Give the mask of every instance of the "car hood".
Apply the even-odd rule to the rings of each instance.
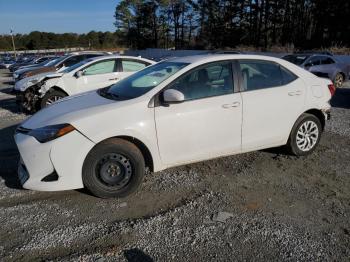
[[[33,76],[41,73],[47,72],[45,73],[51,72],[55,72],[56,70],[56,68],[54,67],[50,67],[45,66],[36,68],[32,69],[34,68],[29,68],[28,71],[24,72],[29,76]]]
[[[47,107],[41,110],[25,121],[21,126],[29,129],[33,129],[49,125],[64,123],[69,123],[74,124],[74,121],[78,119],[88,118],[97,113],[105,111],[107,107],[112,104],[116,104],[120,103],[114,100],[107,99],[101,96],[95,91],[91,91],[89,92],[83,93],[72,96],[67,97],[58,101]]]
[[[57,78],[62,76],[64,74],[62,73],[49,73],[46,72],[39,74],[22,79],[17,82],[16,83],[14,87],[15,90],[23,92],[30,87],[38,83],[44,79]]]

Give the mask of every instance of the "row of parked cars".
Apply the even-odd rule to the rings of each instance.
[[[16,60],[6,59],[0,66],[0,67],[7,68],[12,72],[15,83],[14,90],[17,96],[17,101],[25,111],[32,113],[66,96],[67,96],[111,85],[129,75],[154,63],[158,59],[151,60],[138,57],[118,56],[114,56],[106,52],[78,52],[60,56],[54,55],[21,57]],[[318,76],[328,78],[332,80],[336,88],[341,87],[345,81],[349,80],[350,72],[350,66],[338,60],[329,52],[318,53],[310,52],[304,52],[285,55],[282,58],[307,70]],[[233,51],[223,51],[207,54],[239,54],[239,52]]]
[[[301,63],[290,63],[291,57],[282,59],[265,56],[221,53],[172,58],[157,63],[141,57],[116,56],[99,52],[71,53],[52,60],[47,65],[30,68],[19,68],[14,72],[16,93],[22,104],[29,112],[44,108],[21,124],[16,130],[15,139],[21,156],[18,168],[18,176],[24,188],[47,191],[76,189],[85,187],[93,194],[100,197],[123,197],[135,191],[142,182],[146,168],[155,172],[176,166],[218,157],[285,145],[290,153],[299,156],[310,154],[317,146],[326,123],[330,116],[330,99],[335,91],[335,85],[328,79],[319,77],[304,69],[309,60],[316,56],[311,54]],[[295,59],[302,59],[299,53]]]
[[[13,71],[14,89],[17,98],[17,102],[27,112],[33,113],[43,108],[64,97],[104,87],[109,86],[137,71],[155,63],[154,61],[139,57],[113,55],[106,52],[77,52],[61,56],[46,56],[34,59],[27,63],[21,61],[13,64],[8,68]]]

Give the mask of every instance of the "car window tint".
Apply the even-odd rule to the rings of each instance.
[[[265,61],[253,60],[251,61],[240,61],[240,66],[243,83],[243,88],[248,91],[274,87],[280,86],[284,84],[284,80],[282,75],[281,70],[279,65],[273,62]]]
[[[175,89],[183,93],[185,97],[185,100],[190,100],[208,97],[223,95],[233,93],[234,88],[233,86],[232,71],[232,67],[231,62],[220,62],[216,63],[212,63],[202,66],[191,71],[184,76],[181,77],[171,84],[168,88],[171,89]]]
[[[334,60],[328,57],[323,57],[321,60],[321,64],[331,64],[335,63]]]
[[[104,74],[111,73],[115,71],[115,64],[116,60],[106,60],[108,61],[103,61],[97,62],[91,65],[84,69],[84,75],[91,75]]]
[[[102,54],[87,54],[86,56],[85,54],[85,59],[91,58],[99,56],[102,56]]]
[[[123,58],[122,63],[122,71],[125,72],[133,72],[138,71],[146,67],[148,65],[142,62],[131,60],[124,60]]]
[[[297,79],[298,77],[294,74],[285,68],[281,66],[280,65],[281,72],[283,79],[283,85],[289,84],[290,83]]]
[[[316,56],[318,57],[313,57],[309,59],[311,60],[307,61],[306,65],[311,66],[315,66],[320,65],[320,57]]]
[[[71,57],[64,61],[64,65],[67,67],[69,67],[81,61],[82,56],[75,56]]]

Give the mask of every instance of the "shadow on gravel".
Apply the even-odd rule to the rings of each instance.
[[[0,89],[1,92],[7,94],[13,94],[13,87],[8,87]]]
[[[10,188],[21,189],[22,187],[17,177],[17,164],[19,159],[19,155],[13,136],[15,130],[17,125],[12,126],[0,129],[0,175],[5,181],[5,185]]]
[[[14,85],[14,81],[5,81],[1,83],[4,85]]]
[[[10,98],[8,99],[4,99],[0,101],[0,108],[2,108],[11,112],[14,113],[19,114],[17,113],[22,113],[22,111],[19,105],[16,104],[16,102],[15,98]]]
[[[130,262],[152,262],[154,261],[150,256],[146,254],[142,251],[139,249],[136,248],[132,249],[124,251],[124,255],[127,261]]]
[[[332,107],[348,109],[350,109],[350,89],[348,88],[338,88],[336,91],[335,95],[332,98],[330,102]]]

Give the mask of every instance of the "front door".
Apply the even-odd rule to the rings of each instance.
[[[77,86],[76,90],[78,94],[79,93],[93,90],[105,87],[114,84],[118,79],[118,72],[116,72],[116,59],[112,59],[108,60],[98,61],[90,65],[83,69],[83,75],[77,79]]]
[[[207,159],[233,153],[237,153],[241,151],[241,137],[242,103],[240,93],[234,93],[234,82],[237,86],[237,82],[233,80],[232,65],[230,61],[210,63],[194,69],[180,77],[167,87],[167,89],[175,89],[183,93],[185,97],[185,101],[178,104],[163,105],[155,107],[155,118],[159,148],[161,157],[163,163],[169,166],[175,165]]]

